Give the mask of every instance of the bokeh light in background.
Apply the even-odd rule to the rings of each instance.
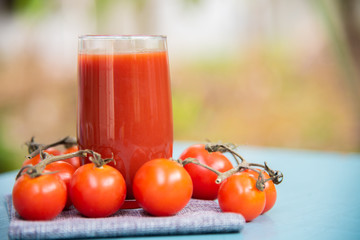
[[[39,142],[48,143],[68,135],[75,136],[76,124],[77,64],[77,36],[84,34],[159,34],[168,36],[173,98],[175,140],[203,141],[207,139],[246,145],[343,151],[358,151],[360,146],[359,74],[358,69],[360,62],[360,1],[353,0],[343,1],[305,1],[189,0],[77,0],[25,0],[2,0],[0,5],[0,171],[15,169],[23,160],[26,153],[24,142],[34,135]]]

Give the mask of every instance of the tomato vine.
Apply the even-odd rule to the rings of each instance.
[[[62,139],[53,143],[47,145],[36,143],[33,138],[28,142],[26,144],[28,147],[29,154],[26,159],[31,159],[39,154],[41,160],[38,164],[34,165],[26,165],[21,168],[17,174],[16,179],[18,179],[21,175],[26,174],[33,178],[43,175],[47,174],[51,174],[54,172],[44,172],[45,167],[51,163],[76,157],[88,157],[89,155],[89,160],[94,163],[96,167],[101,167],[106,164],[114,160],[113,158],[103,159],[100,154],[92,150],[87,149],[83,150],[79,150],[74,152],[69,153],[55,156],[48,153],[45,150],[54,146],[63,145],[67,148],[76,145],[76,138],[66,137]]]
[[[262,192],[265,188],[265,184],[267,181],[271,181],[275,184],[280,184],[283,180],[283,173],[278,170],[272,170],[265,161],[264,164],[251,163],[246,160],[238,153],[234,150],[238,147],[233,144],[214,144],[208,143],[210,144],[205,145],[205,149],[209,152],[213,152],[230,153],[235,160],[237,164],[235,167],[225,172],[221,172],[217,170],[199,162],[196,158],[189,158],[182,160],[181,159],[175,160],[184,166],[187,164],[192,163],[203,167],[217,174],[218,176],[215,182],[219,184],[229,177],[236,173],[241,172],[247,169],[250,169],[255,172],[259,174],[256,183],[256,187]],[[261,170],[256,169],[260,167],[265,171],[266,171],[270,177],[265,179],[264,175]]]
[[[28,151],[29,155],[28,154],[27,159],[30,159],[36,156],[37,155],[43,150],[60,145],[64,145],[65,148],[69,148],[73,146],[77,145],[77,141],[75,137],[71,137],[67,136],[62,139],[53,143],[47,144],[42,144],[35,142],[35,138],[33,137],[32,136],[31,140],[25,143],[28,147]]]

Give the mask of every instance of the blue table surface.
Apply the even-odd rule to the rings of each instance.
[[[170,238],[174,240],[209,239],[277,239],[360,239],[360,187],[359,183],[360,159],[360,154],[283,149],[268,148],[245,146],[240,146],[238,152],[246,159],[251,162],[262,163],[266,160],[271,168],[281,170],[284,175],[284,180],[277,188],[277,201],[274,207],[267,213],[246,224],[241,233],[219,234],[142,237],[136,237],[136,240],[147,239],[159,239]],[[0,191],[1,197],[11,193],[16,171],[0,174]],[[0,204],[0,233],[1,239],[6,239],[9,222],[5,204]],[[174,142],[174,158],[178,157],[185,148],[189,146],[191,142]]]

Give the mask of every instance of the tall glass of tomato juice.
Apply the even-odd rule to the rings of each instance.
[[[109,36],[87,35],[79,37],[78,66],[78,98],[77,121],[77,136],[80,149],[91,149],[101,154],[104,159],[113,157],[115,161],[113,166],[123,174],[127,184],[127,199],[133,199],[132,188],[132,180],[138,168],[147,161],[157,158],[168,158],[172,156],[173,132],[171,94],[166,36]]]

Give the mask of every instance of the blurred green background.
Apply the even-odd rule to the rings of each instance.
[[[19,167],[26,154],[24,143],[34,135],[39,142],[48,143],[68,135],[75,136],[76,120],[77,36],[84,34],[160,34],[168,36],[172,86],[175,140],[212,141],[232,142],[242,145],[354,152],[360,151],[360,89],[359,84],[360,44],[360,1],[322,0],[315,1],[305,0],[282,1],[246,0],[100,0],[1,0],[0,8],[0,172],[7,171]]]

